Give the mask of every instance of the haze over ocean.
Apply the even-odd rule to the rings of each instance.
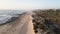
[[[0,0],[0,9],[15,9],[15,10],[19,9],[17,10],[22,9],[26,10],[31,9],[43,9],[56,8],[60,8],[60,0]]]

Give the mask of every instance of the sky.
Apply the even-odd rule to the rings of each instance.
[[[33,9],[45,9],[56,8],[60,8],[60,0],[0,0],[0,9],[22,9],[26,10]]]

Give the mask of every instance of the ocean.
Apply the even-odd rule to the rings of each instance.
[[[18,10],[0,10],[0,24],[4,24],[5,23],[10,19],[13,17],[19,17],[18,13],[19,14],[21,14],[26,11],[20,10],[22,11]]]

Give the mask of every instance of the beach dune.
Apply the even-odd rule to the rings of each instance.
[[[31,14],[25,13],[27,14],[22,14],[19,18],[14,21],[10,23],[5,24],[0,26],[0,34],[35,34],[33,28],[33,26]]]

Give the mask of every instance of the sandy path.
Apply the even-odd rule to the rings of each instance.
[[[0,34],[35,34],[33,30],[32,18],[30,14],[26,14],[22,15],[21,17],[18,17],[20,18],[16,20],[10,24],[8,24],[0,26]]]

